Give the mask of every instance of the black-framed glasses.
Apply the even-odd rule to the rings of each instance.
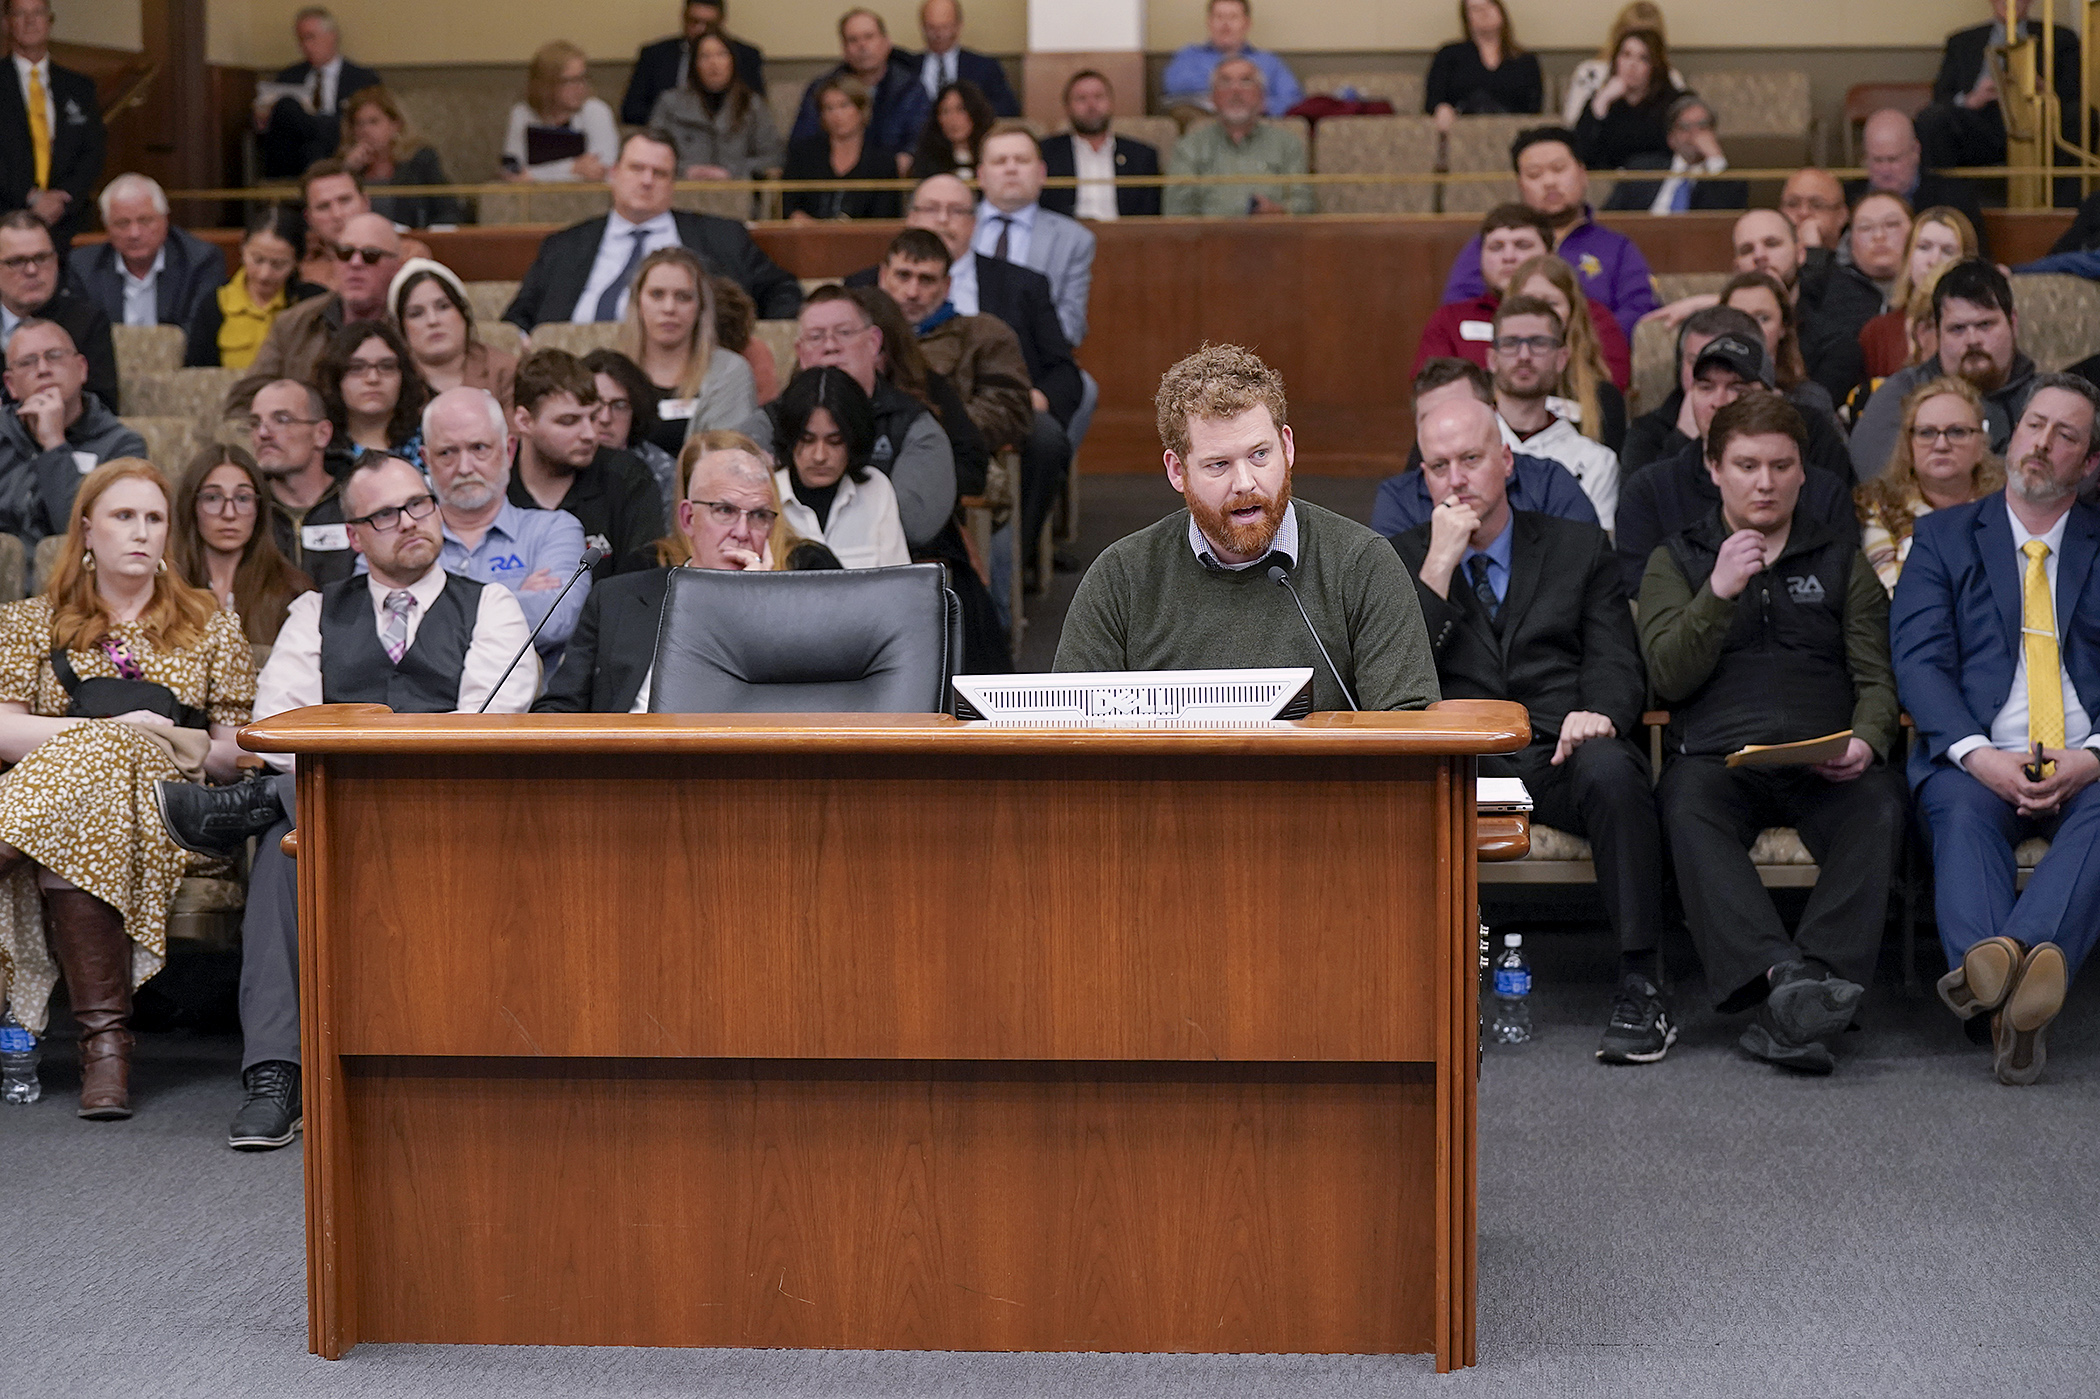
[[[215,489],[206,489],[199,492],[196,498],[197,507],[209,513],[218,514],[230,513],[236,516],[253,515],[258,508],[259,496],[252,491],[238,491],[228,494]]]
[[[340,261],[347,264],[354,261],[361,261],[367,266],[374,266],[396,255],[393,251],[369,247],[355,247],[344,245],[336,245],[333,249],[334,256]]]
[[[780,513],[768,507],[744,509],[723,501],[693,500],[693,504],[706,507],[711,521],[717,525],[726,528],[735,526],[741,519],[747,518],[761,532],[769,531]]]
[[[1929,445],[1939,439],[1943,439],[1951,446],[1961,446],[1983,434],[1981,428],[1965,425],[1957,425],[1938,427],[1920,424],[1913,426],[1911,432],[1914,441],[1921,445]]]
[[[53,251],[42,252],[19,255],[0,260],[0,266],[11,272],[19,274],[35,271],[47,264],[57,262],[57,254]]]
[[[367,527],[379,533],[391,532],[399,527],[404,516],[412,522],[428,518],[438,507],[437,496],[425,493],[399,505],[384,507],[365,516],[348,519],[347,524]]]
[[[1561,348],[1564,342],[1561,338],[1545,335],[1507,336],[1497,338],[1494,342],[1495,351],[1503,354],[1514,355],[1526,352],[1543,356]]]

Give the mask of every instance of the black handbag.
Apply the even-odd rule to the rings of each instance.
[[[209,718],[204,710],[184,705],[169,688],[154,682],[113,677],[98,677],[82,680],[72,666],[65,648],[55,646],[49,656],[56,677],[71,699],[65,717],[113,717],[137,711],[149,711],[166,717],[179,727],[203,730],[209,728]]]

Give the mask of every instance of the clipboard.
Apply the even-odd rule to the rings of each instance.
[[[1781,744],[1761,745],[1748,745],[1728,755],[1724,764],[1730,768],[1747,766],[1764,767],[1814,765],[1844,757],[1854,733],[1848,729],[1822,737]]]

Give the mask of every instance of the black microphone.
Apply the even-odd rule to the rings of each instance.
[[[496,695],[527,651],[531,650],[538,635],[568,592],[581,577],[607,556],[607,550],[597,546],[588,546],[584,551],[575,570],[541,620],[533,629],[476,712],[485,713]]]
[[[1291,584],[1286,570],[1280,565],[1271,565],[1267,571],[1267,577],[1290,593],[1307,629],[1351,710],[1361,710],[1357,704],[1334,664],[1303,606],[1302,601]]]

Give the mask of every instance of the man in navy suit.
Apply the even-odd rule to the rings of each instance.
[[[53,63],[48,52],[53,20],[50,0],[4,0],[6,27],[12,53],[0,91],[0,213],[28,208],[48,227],[61,257],[71,236],[84,227],[90,195],[101,176],[105,152],[105,133],[93,79]],[[31,94],[37,96],[39,109],[32,118]]]
[[[293,28],[304,60],[277,73],[275,82],[306,86],[309,95],[304,103],[285,95],[266,107],[258,102],[255,116],[264,178],[295,178],[314,162],[334,155],[340,143],[340,120],[348,100],[357,92],[382,83],[378,73],[343,58],[338,24],[326,7],[310,6],[298,11]]]
[[[1938,985],[1941,997],[1979,1040],[1988,1025],[1997,1077],[2006,1084],[2032,1084],[2044,1067],[2046,1030],[2100,929],[2100,738],[2092,723],[2100,698],[2100,512],[2076,500],[2083,479],[2100,460],[2100,390],[2074,375],[2039,375],[2010,438],[2005,491],[1919,519],[1892,605],[1892,648],[1899,693],[1917,728],[1908,771],[1934,850],[1937,920],[1951,969]],[[2052,841],[2025,891],[2016,896],[2015,846],[2034,835]]]
[[[1071,130],[1042,140],[1041,155],[1048,178],[1061,179],[1079,178],[1083,163],[1088,183],[1078,188],[1043,189],[1039,197],[1043,208],[1070,217],[1107,221],[1122,217],[1158,216],[1161,211],[1161,187],[1124,185],[1123,178],[1160,175],[1159,151],[1149,144],[1113,134],[1114,93],[1106,76],[1089,68],[1073,75],[1067,82],[1062,99]]]
[[[630,126],[646,126],[658,96],[683,84],[690,64],[691,46],[707,28],[721,28],[726,21],[727,0],[688,0],[682,7],[682,33],[643,46],[639,51],[620,108],[620,119]],[[736,74],[754,94],[763,97],[766,92],[761,49],[725,33],[724,37],[730,49]]]
[[[789,141],[800,142],[822,135],[815,95],[826,77],[849,73],[858,78],[869,92],[869,106],[866,139],[881,149],[899,154],[914,150],[921,131],[932,113],[932,104],[919,80],[919,69],[911,55],[893,47],[882,16],[865,7],[847,10],[838,23],[843,63],[809,82]]]
[[[964,48],[959,44],[964,15],[956,0],[923,0],[918,18],[927,49],[918,56],[901,55],[916,64],[920,82],[931,104],[945,86],[964,79],[974,83],[983,93],[998,116],[1018,119],[1021,109],[1000,63],[988,55]]]
[[[74,248],[68,256],[69,269],[82,291],[99,306],[113,324],[178,326],[186,331],[205,302],[227,279],[225,259],[220,248],[171,225],[166,194],[157,181],[136,173],[125,173],[110,182],[99,195],[99,206],[109,237],[105,243]]]

